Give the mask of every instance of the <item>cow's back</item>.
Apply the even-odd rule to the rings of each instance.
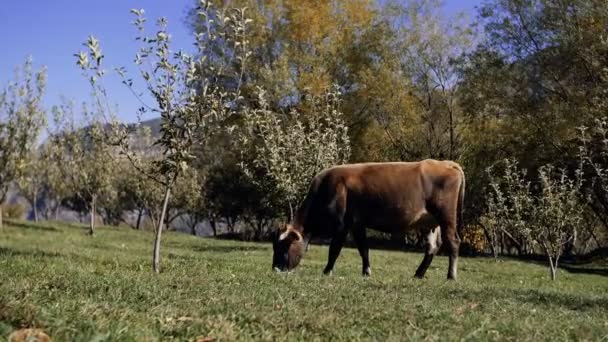
[[[427,206],[428,201],[441,194],[437,194],[437,189],[441,189],[451,178],[459,177],[462,171],[459,165],[450,161],[425,160],[418,162],[362,163],[337,166],[321,171],[313,181],[307,198],[308,214],[301,218],[308,225],[315,225],[317,229],[323,230],[322,225],[343,208],[346,219],[379,230],[389,232],[402,229],[428,217]],[[340,208],[342,201],[346,207]]]

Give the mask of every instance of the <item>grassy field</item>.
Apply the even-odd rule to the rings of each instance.
[[[608,340],[608,276],[560,271],[558,282],[550,282],[546,265],[478,258],[461,258],[458,283],[445,281],[447,258],[437,257],[425,279],[417,280],[412,277],[422,254],[371,250],[373,276],[368,279],[360,277],[360,260],[355,249],[345,249],[338,261],[335,275],[327,278],[321,275],[327,252],[326,247],[312,246],[301,266],[294,274],[282,275],[271,273],[271,246],[267,244],[243,243],[198,238],[171,232],[164,236],[162,255],[163,272],[158,276],[151,272],[150,262],[152,234],[128,229],[100,228],[96,237],[87,236],[84,228],[49,223],[40,225],[12,224],[0,231],[0,341],[18,327],[41,327],[57,341],[154,340],[193,340],[198,337],[210,337],[216,340],[493,340]]]

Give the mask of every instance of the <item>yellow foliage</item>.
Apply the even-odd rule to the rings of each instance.
[[[484,252],[487,246],[487,241],[484,232],[482,228],[478,226],[469,226],[464,230],[462,238],[462,242],[468,245],[475,251],[479,253]]]
[[[26,208],[22,205],[18,203],[10,204],[12,203],[3,203],[5,204],[1,204],[2,208],[1,212],[4,219],[12,219],[19,220],[24,219],[26,212]]]
[[[302,42],[317,44],[335,30],[335,23],[332,11],[332,1],[328,0],[310,0],[306,1],[296,0],[286,0],[284,4],[286,9],[286,17],[290,25],[290,30],[288,34],[288,38],[297,43]]]

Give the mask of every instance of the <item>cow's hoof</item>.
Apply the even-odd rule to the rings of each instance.
[[[363,277],[370,277],[371,275],[371,270],[368,266],[368,268],[364,269],[362,273]]]
[[[333,270],[324,270],[323,273],[326,276],[332,276],[333,274]]]
[[[416,274],[415,273],[414,278],[419,279],[423,279],[425,278],[424,274]]]

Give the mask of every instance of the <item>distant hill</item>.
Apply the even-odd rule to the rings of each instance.
[[[157,137],[160,135],[160,131],[161,117],[147,120],[141,122],[141,125],[145,127],[149,127],[151,131],[153,137]],[[134,125],[136,124],[132,124],[130,125]]]

